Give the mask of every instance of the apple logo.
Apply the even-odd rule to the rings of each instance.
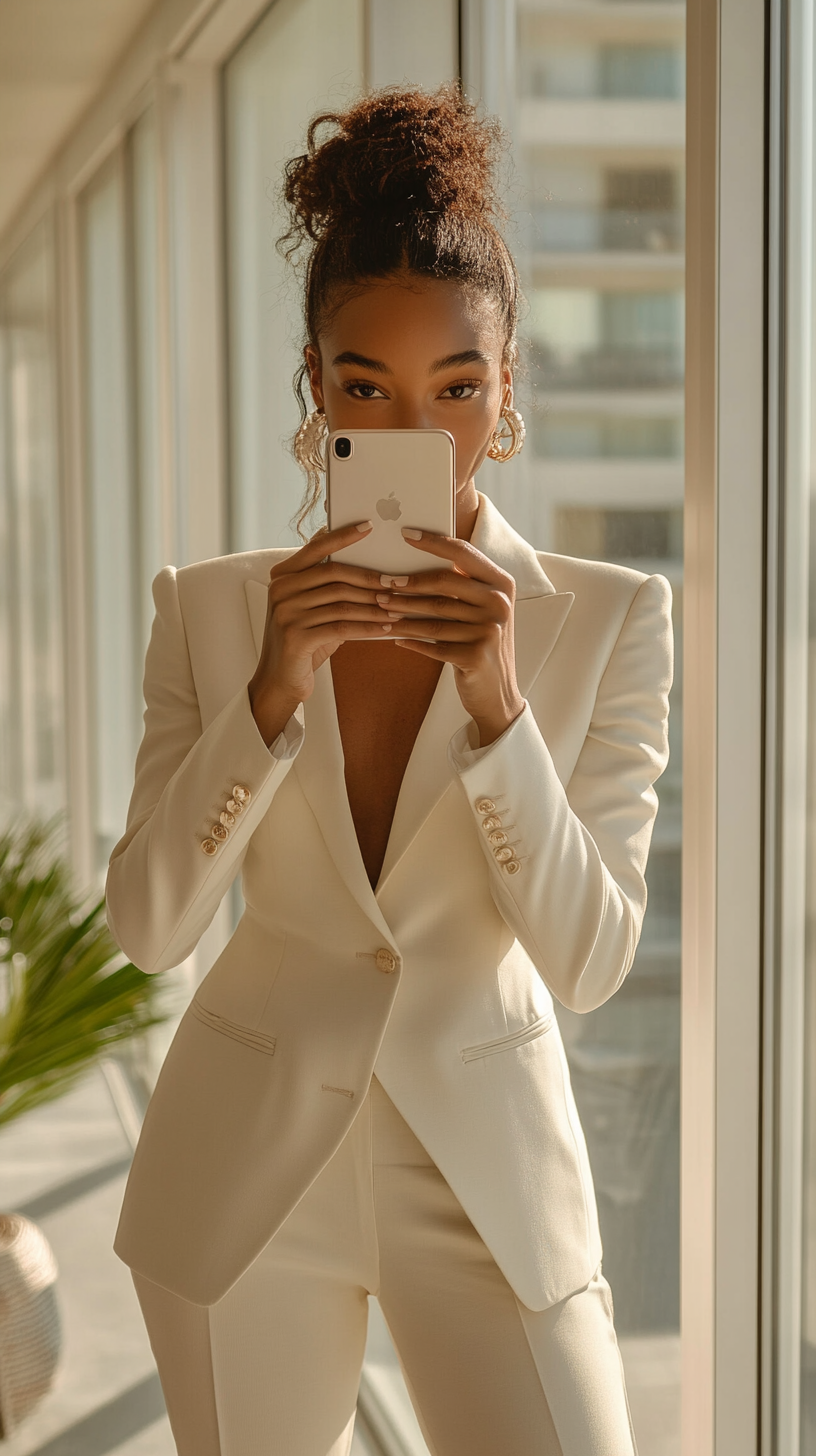
[[[381,498],[376,504],[376,508],[378,513],[383,520],[390,520],[395,521],[402,515],[400,502],[394,498],[394,494],[393,490],[387,498]]]

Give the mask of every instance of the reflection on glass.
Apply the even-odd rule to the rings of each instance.
[[[53,280],[53,243],[49,225],[42,222],[12,259],[0,281],[0,637],[0,810],[24,809],[47,816],[65,806],[63,665],[60,599],[60,525],[54,393]]]
[[[305,479],[285,446],[300,421],[292,392],[292,379],[301,357],[302,321],[297,285],[275,249],[275,241],[285,224],[277,200],[284,162],[302,146],[307,123],[315,112],[348,104],[363,83],[363,0],[278,0],[225,68],[231,458],[232,548],[242,550],[293,544],[298,539],[289,526],[303,493]]]
[[[514,228],[529,310],[524,324],[526,373],[516,390],[528,424],[528,449],[512,466],[486,466],[479,480],[517,527],[537,547],[588,559],[605,559],[669,577],[673,587],[677,672],[672,702],[670,767],[658,784],[660,803],[648,871],[649,902],[641,943],[629,978],[608,1004],[585,1016],[557,1008],[596,1182],[604,1246],[604,1270],[611,1284],[641,1456],[666,1456],[679,1450],[679,1165],[681,660],[683,515],[683,387],[684,23],[677,5],[656,0],[645,7],[520,1],[517,10]]]

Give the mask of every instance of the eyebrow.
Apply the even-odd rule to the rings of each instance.
[[[492,359],[481,350],[471,349],[443,357],[433,363],[429,372],[433,374],[468,364],[474,364],[488,366]]]
[[[393,373],[383,361],[370,358],[352,351],[344,351],[333,358],[333,366],[348,365],[354,365],[381,374],[388,374]]]
[[[491,361],[490,357],[480,350],[470,349],[446,356],[437,360],[431,365],[429,373],[434,374],[471,363],[487,367]],[[354,351],[347,350],[340,353],[333,360],[333,366],[352,365],[380,374],[389,374],[393,372],[383,361],[370,358]]]

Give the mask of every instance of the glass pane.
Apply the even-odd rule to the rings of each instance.
[[[133,404],[135,416],[135,491],[138,526],[138,579],[140,652],[147,645],[153,616],[151,581],[166,562],[163,517],[159,384],[158,293],[158,247],[156,129],[153,108],[145,112],[130,132],[128,155],[129,165],[133,319]]]
[[[89,554],[91,569],[94,692],[95,702],[95,827],[98,866],[103,868],[125,824],[138,736],[140,698],[135,662],[137,649],[133,485],[123,190],[120,169],[112,167],[84,197],[81,204],[86,408],[85,452],[88,498]]]
[[[142,712],[141,673],[153,615],[151,581],[166,560],[161,457],[161,422],[159,393],[157,176],[154,114],[148,109],[131,130],[121,154],[105,168],[82,197],[79,208],[83,291],[84,435],[90,575],[95,743],[95,825],[97,866],[102,871],[125,824],[136,750],[141,736]]]
[[[816,267],[813,250],[816,227],[816,154],[814,150],[813,88],[816,77],[816,38],[804,12],[791,27],[792,35],[808,38],[800,56],[790,56],[791,84],[787,102],[792,116],[786,226],[789,230],[785,327],[788,337],[786,490],[794,520],[801,517],[800,500],[808,501],[809,525],[808,564],[807,780],[806,809],[804,1042],[803,1047],[804,1103],[802,1151],[802,1250],[800,1384],[800,1456],[816,1456],[816,414],[814,394],[814,365],[816,361]],[[797,615],[786,634],[798,655]],[[784,811],[793,821],[797,806],[790,802]]]
[[[640,947],[627,981],[608,1003],[587,1016],[557,1008],[595,1177],[604,1245],[604,1270],[611,1286],[641,1456],[664,1456],[679,1449],[679,1167],[681,662],[683,514],[683,376],[684,22],[675,3],[619,7],[564,0],[555,8],[518,0],[517,29],[513,236],[530,310],[524,322],[526,376],[517,392],[528,424],[528,449],[508,467],[486,463],[479,482],[521,532],[539,548],[665,574],[673,585],[677,672],[672,698],[670,766],[658,786],[660,805],[648,871],[649,903]]]
[[[290,525],[304,491],[304,478],[286,446],[299,421],[291,381],[301,358],[302,330],[297,285],[274,247],[284,221],[276,200],[285,161],[302,147],[306,126],[314,112],[348,104],[363,82],[363,0],[278,0],[229,62],[225,76],[231,452],[232,547],[237,550],[293,544],[298,540]]]
[[[21,808],[47,817],[66,805],[60,551],[60,519],[54,386],[53,282],[53,247],[50,227],[43,222],[14,257],[0,283],[0,422],[3,444],[0,489],[0,799],[7,808]]]

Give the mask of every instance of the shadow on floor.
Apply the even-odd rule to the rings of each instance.
[[[165,1415],[165,1406],[158,1375],[151,1374],[33,1451],[30,1456],[106,1456]]]
[[[34,1221],[38,1220],[58,1210],[118,1177],[129,1170],[132,1158],[128,1155],[99,1166],[56,1185],[17,1207],[15,1211]]]

